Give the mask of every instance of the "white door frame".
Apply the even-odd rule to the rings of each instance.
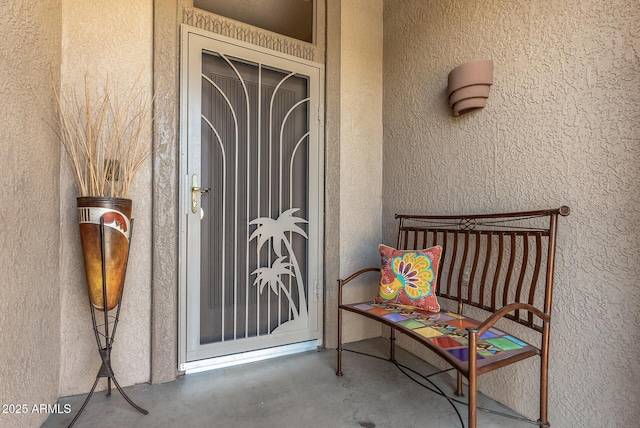
[[[322,112],[324,111],[324,65],[302,59],[188,26],[183,24],[181,30],[181,61],[180,162],[179,215],[179,247],[178,364],[181,371],[201,371],[206,369],[232,365],[316,348],[322,344],[323,318],[323,235],[324,131]],[[318,69],[318,88],[314,88],[318,94],[318,105],[313,107],[310,114],[314,116],[313,110],[317,111],[318,119],[310,121],[310,132],[317,134],[317,163],[310,163],[310,175],[317,177],[317,181],[310,182],[318,197],[309,201],[309,224],[317,224],[317,235],[309,244],[309,259],[315,263],[309,263],[309,297],[317,300],[317,318],[313,320],[314,327],[319,331],[316,339],[299,343],[275,345],[266,349],[212,358],[200,358],[189,351],[188,336],[189,322],[187,311],[188,302],[191,308],[194,293],[187,293],[188,281],[194,275],[200,276],[188,271],[186,261],[188,256],[187,245],[191,246],[193,242],[199,242],[199,236],[194,236],[187,226],[187,216],[191,215],[191,180],[192,174],[187,147],[189,141],[199,138],[200,123],[195,126],[189,126],[188,122],[189,118],[199,114],[200,105],[194,106],[189,100],[189,50],[194,48],[195,41],[204,37],[225,43],[232,49],[236,47],[241,50],[249,49],[259,56],[268,56],[270,61],[281,57],[287,63],[294,62]]]

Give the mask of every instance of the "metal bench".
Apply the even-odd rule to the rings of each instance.
[[[363,269],[344,279],[338,280],[339,289],[337,375],[342,376],[342,333],[343,311],[349,311],[378,321],[390,327],[391,350],[390,359],[395,362],[395,333],[399,332],[410,337],[434,352],[457,371],[457,395],[462,395],[462,375],[468,379],[468,427],[476,428],[477,395],[477,377],[484,374],[534,356],[540,356],[539,424],[548,428],[548,385],[549,343],[558,216],[568,216],[569,208],[565,206],[556,209],[510,213],[470,215],[395,215],[399,222],[397,248],[403,250],[417,250],[438,245],[443,247],[435,290],[438,299],[444,306],[448,300],[454,308],[434,313],[391,303],[371,301],[345,304],[342,300],[343,287],[356,278],[368,272],[380,272],[380,267]],[[511,322],[534,330],[540,341],[533,345],[508,332],[514,327]],[[463,314],[467,307],[479,308],[474,311],[487,316],[471,318]]]

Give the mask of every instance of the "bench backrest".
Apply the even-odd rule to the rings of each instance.
[[[558,209],[524,212],[459,216],[447,215],[395,215],[400,220],[397,248],[402,249],[422,249],[437,245],[443,246],[436,292],[438,296],[458,302],[458,312],[462,313],[464,305],[469,305],[493,312],[510,303],[528,303],[547,315],[551,314],[557,222],[558,215],[568,216],[569,208],[565,206]],[[517,310],[505,317],[541,332],[544,324],[529,311]]]

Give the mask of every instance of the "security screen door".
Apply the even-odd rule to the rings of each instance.
[[[183,31],[183,106],[185,131],[183,141],[183,184],[182,199],[185,203],[183,244],[186,303],[186,362],[321,339],[321,253],[321,185],[322,181],[321,120],[321,68],[307,61],[267,53],[264,49],[218,36],[214,38],[194,31]]]

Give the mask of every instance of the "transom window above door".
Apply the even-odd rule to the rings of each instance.
[[[194,0],[194,6],[200,9],[238,21],[310,43],[313,43],[313,32],[314,0]]]

